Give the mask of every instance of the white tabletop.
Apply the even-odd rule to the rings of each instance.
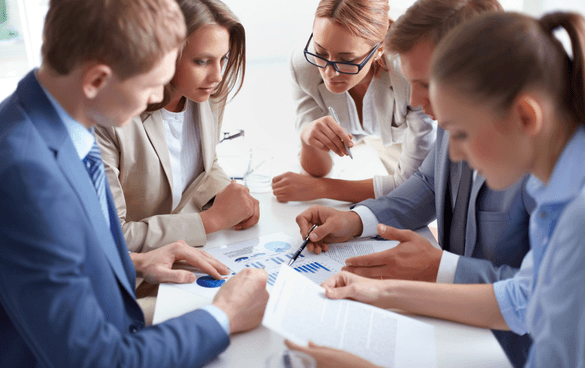
[[[448,367],[453,368],[462,367],[511,367],[503,351],[490,330],[472,327],[436,319],[417,316],[411,316],[416,319],[433,325],[435,329],[437,360],[437,367]],[[295,221],[296,216],[311,205],[317,204],[330,206],[343,210],[349,209],[348,203],[330,200],[319,200],[304,202],[279,203],[271,193],[255,193],[254,196],[260,201],[260,220],[258,224],[244,231],[225,230],[209,235],[205,249],[256,238],[274,233],[283,232],[291,236],[302,239]],[[253,331],[232,336],[230,347],[216,359],[206,366],[210,367],[262,367],[266,358],[270,355],[285,349],[284,339],[261,325]],[[178,316],[209,303],[209,299],[196,295],[172,285],[164,284],[159,287],[154,319],[155,324]],[[438,245],[428,229],[423,229],[418,231],[438,247]],[[367,160],[373,165],[378,165],[378,163]]]

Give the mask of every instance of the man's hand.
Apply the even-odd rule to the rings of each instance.
[[[346,261],[346,266],[341,269],[365,277],[379,279],[399,279],[436,282],[438,270],[442,255],[442,250],[436,248],[426,239],[413,231],[407,230],[401,230],[381,224],[377,227],[379,235],[388,240],[396,240],[400,242],[396,247],[380,252],[367,255],[349,258]]]
[[[203,250],[188,246],[184,241],[180,240],[155,250],[145,253],[131,253],[130,256],[136,269],[137,277],[144,278],[147,282],[152,284],[165,283],[190,283],[195,281],[195,274],[186,270],[172,269],[173,264],[177,261],[184,261],[217,279],[221,279],[223,275],[229,274],[229,269],[222,263]]]
[[[200,214],[205,229],[207,234],[232,227],[236,230],[241,230],[249,228],[258,222],[259,218],[259,201],[250,195],[248,188],[232,180],[230,184],[217,194],[214,200],[212,207]]]
[[[323,180],[309,175],[301,174],[290,172],[285,173],[277,176],[272,179],[272,185],[273,193],[279,202],[298,201],[303,201],[312,200],[324,197],[323,191],[326,189]]]
[[[245,268],[227,281],[219,290],[214,299],[212,304],[220,308],[227,314],[230,324],[230,332],[233,333],[241,332],[250,330],[258,326],[262,320],[269,295],[266,289],[266,283],[268,278],[268,274],[265,270]]]
[[[285,345],[290,349],[302,352],[312,356],[316,360],[318,368],[353,368],[357,367],[366,368],[379,368],[379,367],[362,358],[345,351],[317,345],[311,342],[310,341],[308,347],[299,346],[288,340],[285,340]]]
[[[310,241],[306,248],[309,252],[314,251],[318,254],[329,249],[327,243],[335,243],[344,242],[353,237],[359,236],[362,233],[363,227],[361,220],[358,214],[352,211],[340,211],[329,207],[321,206],[312,206],[304,211],[296,217],[296,221],[300,228],[301,235],[304,239],[310,228],[315,224],[319,226],[310,234]]]

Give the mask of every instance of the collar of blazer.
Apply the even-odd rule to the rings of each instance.
[[[212,167],[215,156],[215,146],[217,145],[219,137],[218,126],[216,119],[212,111],[209,101],[202,103],[196,103],[188,100],[193,114],[193,121],[199,124],[199,129],[201,149],[204,167],[206,172]],[[146,132],[157,154],[162,165],[169,184],[169,188],[172,188],[172,171],[161,111],[158,110],[141,114],[141,118]]]
[[[439,127],[437,131],[437,137],[436,146],[437,159],[441,161],[435,167],[435,179],[438,183],[435,204],[436,202],[437,213],[444,213],[445,207],[445,203],[444,199],[447,194],[448,182],[450,179],[450,168],[451,162],[449,158],[449,132],[445,131]],[[485,183],[485,178],[477,173],[473,181],[470,197],[470,202],[467,217],[464,256],[472,256],[476,244],[477,232],[477,227],[476,204],[479,193]],[[444,231],[450,231],[445,229],[444,216],[438,216],[439,237],[442,241],[442,245],[444,245],[445,239]],[[440,169],[437,168],[440,164]]]
[[[67,181],[76,194],[83,209],[94,231],[94,238],[101,246],[117,278],[131,296],[135,294],[129,280],[133,271],[128,269],[123,266],[118,247],[124,246],[124,252],[127,247],[122,243],[115,244],[113,237],[100,235],[110,233],[93,186],[86,169],[78,155],[66,129],[47,97],[42,90],[32,71],[19,84],[16,92],[31,122],[37,129],[49,148],[55,152],[55,159]]]

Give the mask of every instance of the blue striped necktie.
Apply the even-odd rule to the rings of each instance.
[[[110,223],[109,214],[106,196],[106,180],[105,169],[101,157],[99,148],[95,140],[90,151],[83,160],[97,194],[100,205],[108,227],[110,227]]]

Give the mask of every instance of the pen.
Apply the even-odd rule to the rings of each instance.
[[[341,124],[337,115],[333,107],[330,106],[329,109],[330,112],[337,124],[341,126]],[[353,156],[350,149],[345,142],[342,141],[351,159],[353,159]]]
[[[309,242],[309,237],[312,232],[317,226],[316,224],[312,226],[308,232],[308,233],[303,242],[299,248],[294,254],[287,265],[290,266],[293,264]]]

